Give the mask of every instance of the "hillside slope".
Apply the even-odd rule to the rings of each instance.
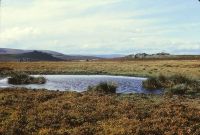
[[[74,55],[66,55],[55,51],[43,50],[26,50],[14,49],[4,48],[0,48],[0,61],[18,61],[20,59],[33,59],[35,61],[52,61],[61,60],[65,61],[78,60],[88,60],[99,59],[98,57],[92,56]],[[42,59],[39,59],[40,58]]]
[[[34,52],[29,52],[21,54],[1,54],[0,57],[0,61],[59,61],[63,60],[55,57],[54,57],[50,54],[37,51],[32,51]]]

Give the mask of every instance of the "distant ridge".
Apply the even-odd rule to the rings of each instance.
[[[14,49],[4,48],[0,48],[0,54],[20,54],[30,52],[34,50],[28,50]]]
[[[59,61],[63,60],[55,57],[54,57],[50,54],[42,52],[36,51],[32,51],[34,52],[28,52],[20,54],[1,54],[0,57],[0,61],[18,61],[22,62],[35,61]]]
[[[61,61],[62,59],[57,58],[53,56],[50,54],[38,51],[32,51],[34,52],[29,52],[17,55],[16,58],[17,58],[21,61]]]
[[[179,59],[188,60],[186,59],[193,60],[198,60],[200,59],[200,55],[176,55],[163,52],[154,54],[141,53],[133,54],[123,57],[123,59],[127,60],[131,60],[144,59],[148,60],[149,59]]]
[[[68,55],[60,53],[55,51],[47,50],[28,50],[16,49],[4,48],[0,48],[0,61],[44,61],[81,61],[100,60],[137,60],[144,59],[148,60],[149,59],[182,59],[198,60],[200,59],[200,55],[175,55],[163,52],[159,53],[151,54],[143,53],[132,54],[128,55],[118,54],[97,55],[99,54],[93,55],[87,55],[89,56],[83,55]]]
[[[0,48],[0,61],[62,61],[60,60],[64,61],[79,60],[88,60],[99,59],[98,57],[92,56],[73,55],[66,55],[55,51],[43,50],[28,50],[14,49],[4,48]]]

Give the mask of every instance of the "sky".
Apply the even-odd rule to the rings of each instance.
[[[200,54],[200,2],[197,0],[2,0],[1,10],[0,37],[0,48],[6,48],[44,50],[51,50],[61,52],[67,54],[132,54],[145,52],[149,53],[166,52],[174,54]]]

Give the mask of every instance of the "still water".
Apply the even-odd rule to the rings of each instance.
[[[34,89],[46,89],[51,90],[70,91],[75,91],[79,92],[86,91],[88,87],[88,86],[92,86],[100,83],[101,82],[112,82],[116,84],[117,84],[118,88],[117,89],[117,93],[136,93],[155,94],[159,94],[162,92],[159,90],[149,91],[143,88],[142,86],[142,82],[148,78],[134,77],[119,76],[99,75],[40,75],[46,78],[47,80],[46,84],[38,85],[39,84],[23,85],[14,85],[8,84],[8,78],[4,78],[0,79],[0,88],[17,87],[22,87]],[[39,75],[35,75],[33,76],[37,76]]]

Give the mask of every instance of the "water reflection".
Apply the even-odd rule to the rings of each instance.
[[[72,91],[76,91],[81,92],[87,90],[88,86],[93,85],[95,85],[101,82],[112,82],[116,83],[118,87],[117,90],[118,93],[144,93],[148,94],[149,93],[155,94],[159,94],[162,92],[159,90],[151,91],[145,90],[142,86],[142,81],[145,80],[146,80],[146,78],[136,77],[116,76],[100,75],[41,75],[43,76],[47,79],[47,83],[45,84],[40,85],[36,84],[26,85],[11,85],[7,83],[7,78],[1,79],[0,82],[0,88],[11,87],[23,87],[35,89],[40,89],[44,88],[50,90],[54,90],[67,91],[65,90]]]

